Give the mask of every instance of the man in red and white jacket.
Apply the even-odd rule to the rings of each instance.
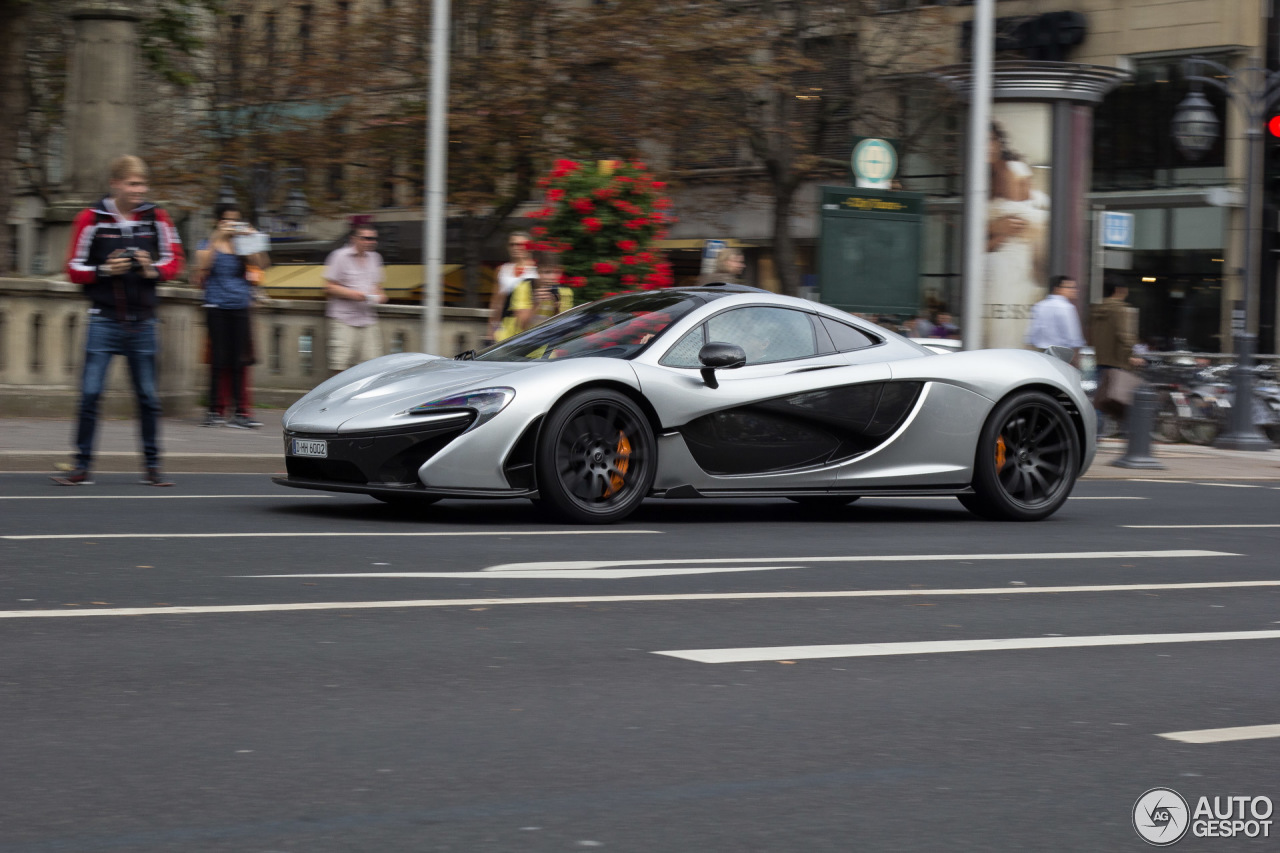
[[[82,285],[91,302],[75,448],[75,467],[71,473],[52,477],[60,485],[92,485],[92,465],[99,402],[112,356],[119,354],[127,359],[138,403],[141,435],[146,467],[141,483],[156,486],[173,485],[160,472],[157,432],[161,407],[156,385],[157,336],[155,326],[156,285],[173,278],[181,271],[183,260],[182,244],[170,218],[163,210],[146,201],[148,173],[145,163],[137,157],[123,156],[112,162],[110,173],[111,194],[76,216],[67,264],[69,279]]]

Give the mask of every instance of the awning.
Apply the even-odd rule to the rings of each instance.
[[[271,298],[300,299],[325,299],[324,265],[281,265],[268,268],[264,274],[263,287]],[[383,287],[389,298],[397,300],[411,300],[420,296],[425,276],[423,265],[397,265],[385,265]],[[461,298],[463,286],[463,271],[461,265],[444,265],[441,270],[444,275],[445,301],[450,301],[451,297]],[[487,276],[482,274],[482,289],[486,280],[492,281],[492,273]]]

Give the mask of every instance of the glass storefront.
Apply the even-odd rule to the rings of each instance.
[[[1096,193],[1122,194],[1135,202],[1135,248],[1130,252],[1109,253],[1110,259],[1123,262],[1106,273],[1130,286],[1129,302],[1140,310],[1140,337],[1156,350],[1185,346],[1198,351],[1221,352],[1222,276],[1227,219],[1226,208],[1160,206],[1159,195],[1170,190],[1224,186],[1226,182],[1224,134],[1202,158],[1192,161],[1179,152],[1171,131],[1174,113],[1189,89],[1181,68],[1182,56],[1137,60],[1133,81],[1114,90],[1095,111],[1092,190]],[[1204,93],[1221,117],[1225,116],[1224,95],[1211,88]]]

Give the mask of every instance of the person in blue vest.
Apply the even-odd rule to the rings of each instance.
[[[215,209],[215,226],[211,236],[198,247],[194,281],[204,289],[209,348],[210,372],[208,410],[204,420],[204,426],[224,425],[244,429],[260,427],[261,423],[250,417],[247,403],[246,368],[253,363],[250,305],[261,299],[258,283],[250,279],[267,267],[269,260],[265,252],[245,254],[237,251],[237,238],[257,233],[249,223],[245,222],[238,207],[231,204],[219,204]],[[226,421],[218,405],[224,383],[229,384],[235,416]]]

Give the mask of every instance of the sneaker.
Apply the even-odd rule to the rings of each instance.
[[[94,481],[90,472],[86,469],[75,469],[69,473],[62,475],[51,475],[51,480],[59,485],[68,486],[94,485]]]
[[[244,414],[238,414],[226,423],[228,427],[240,429],[255,429],[260,427],[264,424]]]
[[[142,476],[140,480],[140,484],[158,487],[167,487],[175,485],[174,482],[162,475],[159,468],[150,468]]]
[[[201,425],[205,427],[215,427],[223,425],[226,421],[224,417],[214,412],[207,412]]]

